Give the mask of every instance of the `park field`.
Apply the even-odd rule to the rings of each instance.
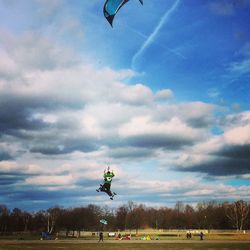
[[[250,250],[250,242],[238,242],[234,241],[232,242],[222,241],[218,242],[210,241],[199,242],[193,241],[186,242],[180,241],[164,241],[159,242],[151,241],[140,242],[142,241],[122,241],[109,240],[105,242],[98,243],[97,241],[86,240],[72,241],[20,241],[4,241],[4,240],[0,242],[0,250],[48,250],[64,250],[62,249],[70,250],[92,250],[96,249],[107,250],[141,250],[139,249],[148,250],[188,250],[195,250],[199,249],[206,250]]]
[[[127,250],[138,249],[149,250],[153,249],[166,250],[195,250],[199,249],[206,250],[250,250],[250,232],[240,233],[236,231],[208,231],[204,231],[204,238],[201,242],[198,231],[192,231],[192,239],[186,239],[186,230],[172,231],[141,230],[136,234],[134,232],[122,232],[122,235],[127,235],[131,233],[132,240],[117,240],[113,237],[108,237],[108,232],[104,232],[104,242],[98,243],[98,237],[97,233],[89,232],[82,232],[81,237],[77,238],[72,236],[66,237],[62,231],[57,240],[52,236],[51,240],[40,240],[40,234],[20,234],[5,236],[0,236],[0,250],[33,250],[31,249],[40,250],[61,250],[65,249],[70,250],[90,250],[94,249],[109,250],[122,250],[129,249]],[[152,240],[140,240],[145,236],[150,235]],[[155,240],[156,236],[160,236],[160,240]]]
[[[203,231],[204,235],[204,240],[216,240],[221,241],[219,240],[242,241],[250,241],[250,231],[239,232],[232,230],[209,230],[211,231],[205,230],[189,230],[192,234],[192,240],[200,240],[200,232]],[[162,240],[187,240],[186,236],[187,230],[141,230],[137,232],[135,231],[124,231],[120,232],[122,236],[127,235],[131,235],[133,240],[139,240],[143,237],[149,236],[153,239],[158,237]],[[93,240],[98,238],[97,233],[93,234],[92,232],[81,232],[81,236],[79,239]],[[61,232],[59,239],[69,239],[70,237],[65,237],[65,233]],[[108,239],[112,239],[112,237],[108,237],[108,232],[104,232],[104,238]],[[72,234],[70,234],[72,240],[77,238],[72,237]],[[118,232],[115,233],[118,235]],[[250,250],[250,246],[249,249]]]

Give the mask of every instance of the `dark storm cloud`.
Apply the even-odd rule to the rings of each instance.
[[[42,189],[38,187],[34,187],[30,186],[28,187],[20,189],[22,190],[14,189],[13,188],[13,192],[8,197],[9,201],[17,201],[15,200],[22,201],[44,201],[45,203],[47,200],[50,204],[50,206],[54,206],[57,201],[61,201],[65,199],[79,198],[81,196],[88,196],[90,192],[86,189],[79,189],[79,186],[77,189],[73,189],[67,190],[69,189],[52,190]],[[95,192],[93,191],[93,194],[97,193]]]
[[[66,191],[65,190],[55,191],[42,190],[38,188],[34,188],[32,189],[28,189],[24,191],[24,190],[19,192],[17,191],[12,195],[13,199],[24,200],[32,200],[30,201],[39,200],[41,201],[46,200],[44,201],[58,199],[68,196]],[[70,194],[74,196],[74,193],[72,193]]]
[[[250,145],[230,145],[232,146],[227,146],[222,149],[222,150],[218,152],[218,156],[219,155],[235,159],[237,159],[249,161],[249,173],[250,171]]]
[[[176,170],[190,172],[199,172],[207,174],[211,176],[226,176],[235,175],[250,174],[250,160],[248,159],[240,159],[242,158],[237,159],[232,157],[215,156],[213,159],[208,162],[204,162],[200,164],[194,164],[184,168],[180,167],[174,170]]]
[[[175,136],[171,137],[171,136],[160,135],[155,135],[151,134],[153,135],[141,135],[130,137],[127,139],[127,143],[132,146],[138,147],[149,148],[165,148],[170,150],[174,150],[182,148],[184,146],[191,145],[195,142],[193,140],[183,137],[179,136]]]
[[[221,176],[246,174],[250,174],[250,145],[227,145],[229,146],[225,146],[218,151],[215,155],[214,161],[213,161],[209,163],[198,166],[195,166],[195,168],[193,168],[199,170],[198,171],[207,173],[212,176],[216,175]]]
[[[30,119],[32,112],[36,109],[38,109],[48,105],[44,101],[34,98],[28,97],[8,96],[4,96],[0,95],[0,134],[17,134],[18,130],[22,129],[29,130],[39,130],[47,126],[45,123],[39,120],[34,120]]]
[[[36,146],[31,148],[30,151],[30,152],[35,153],[40,153],[46,155],[56,155],[65,154],[71,152],[70,150],[61,149],[57,146],[53,146],[55,147],[49,145],[45,145],[43,146]]]
[[[96,187],[95,185],[90,191],[85,188],[78,187],[74,189],[67,189],[67,188],[59,190],[50,190],[42,189],[38,187],[31,187],[23,188],[20,190],[16,189],[10,190],[3,195],[2,203],[7,205],[10,208],[18,207],[30,211],[38,211],[42,209],[47,210],[47,209],[55,206],[66,207],[71,207],[87,205],[92,203],[94,199],[88,198],[91,195],[97,195],[99,194],[95,191]],[[0,190],[0,196],[2,193]]]
[[[21,176],[24,176],[29,175],[20,171],[16,171],[16,169],[10,169],[6,168],[8,169],[2,168],[4,169],[0,168],[0,176],[5,175]]]
[[[87,144],[85,145],[80,146],[78,145],[73,145],[70,147],[62,149],[60,147],[56,146],[53,147],[44,145],[45,146],[39,147],[34,147],[30,149],[30,152],[35,153],[40,153],[44,155],[55,155],[66,154],[71,153],[75,151],[86,152],[90,152],[95,150],[97,148],[94,146],[89,145],[91,144]]]
[[[89,180],[85,179],[82,179],[78,180],[74,183],[77,185],[83,187],[91,187],[91,186],[95,188],[97,184],[96,180]]]
[[[0,186],[3,186],[15,184],[24,180],[24,176],[17,175],[5,174],[1,174],[0,172]]]
[[[11,94],[2,94],[0,96],[0,136],[10,135],[17,139],[17,142],[21,143],[32,152],[39,152],[43,154],[50,155],[66,154],[77,150],[79,151],[88,152],[96,149],[96,143],[93,139],[86,136],[75,137],[75,131],[78,131],[77,123],[69,119],[61,119],[55,123],[51,123],[45,122],[41,119],[33,117],[37,113],[55,112],[60,111],[66,108],[80,108],[77,104],[72,105],[68,102],[64,103],[60,100],[55,98],[52,99],[47,96],[31,97],[33,96],[23,96]],[[6,152],[0,152],[0,161],[3,160],[11,159],[11,155]],[[62,132],[64,136],[60,136]]]
[[[211,176],[226,176],[235,175],[250,174],[250,145],[240,146],[234,146],[226,147],[217,152],[211,155],[213,158],[208,161],[204,161],[200,164],[194,164],[184,168],[178,167],[177,169],[181,171],[198,172],[205,173]]]
[[[213,122],[214,121],[210,117],[202,116],[204,117],[188,118],[186,121],[189,126],[195,128],[206,128],[212,124]]]
[[[153,156],[154,153],[149,149],[140,148],[132,147],[122,147],[124,148],[119,148],[111,150],[109,154],[111,157],[121,159],[131,159],[142,158],[146,158],[152,156]]]
[[[26,184],[26,178],[39,177],[40,175],[38,171],[36,174],[32,173],[28,173],[24,170],[23,172],[12,169],[7,169],[3,171],[0,170],[0,187],[1,185],[0,193],[0,197],[5,197],[2,202],[10,203],[10,205],[18,201],[22,202],[35,201],[39,201],[46,202],[50,203],[50,206],[54,205],[55,200],[59,201],[70,197],[77,197],[85,195],[88,195],[88,191],[84,190],[79,190],[79,188],[73,189],[68,190],[67,187],[60,187],[60,190],[48,190],[47,185],[42,186],[30,184]],[[87,180],[83,181],[79,181],[76,185],[84,187],[94,186],[95,182],[94,181]],[[57,176],[61,176],[68,172],[65,171],[58,174]],[[50,175],[54,176],[54,175],[48,172],[48,178]],[[57,186],[52,184],[48,186]]]
[[[95,138],[91,138],[80,136],[77,138],[71,138],[70,128],[68,132],[66,138],[60,138],[60,134],[53,135],[53,133],[51,133],[51,137],[44,140],[42,136],[40,137],[41,141],[33,144],[32,143],[31,141],[30,146],[30,150],[28,151],[35,153],[40,153],[46,155],[55,155],[66,154],[71,153],[75,151],[85,152],[89,152],[94,151],[98,149],[97,141],[93,139]]]
[[[1,148],[0,150],[0,161],[12,160],[13,158],[14,157],[10,155],[12,154],[7,153],[9,152],[1,151]]]
[[[11,186],[12,184],[15,189],[15,186],[25,181],[26,178],[30,176],[33,176],[33,174],[24,173],[16,170],[7,169],[3,171],[3,170],[0,169],[0,186],[5,186],[6,189],[7,185],[11,190]],[[3,188],[1,188],[0,191],[0,197],[2,193],[6,192],[7,191]]]
[[[55,97],[52,98],[49,93],[37,96],[38,95],[23,95],[12,93],[0,93],[0,132],[13,130],[18,129],[22,129],[33,130],[40,129],[48,125],[40,120],[36,119],[31,119],[32,114],[36,112],[56,111],[66,109],[66,108],[73,109],[78,109],[84,107],[84,100],[79,101]]]

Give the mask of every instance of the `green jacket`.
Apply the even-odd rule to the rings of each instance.
[[[114,177],[115,176],[113,172],[108,172],[110,173],[107,172],[105,173],[104,174],[104,183],[106,183],[111,184],[113,176]]]

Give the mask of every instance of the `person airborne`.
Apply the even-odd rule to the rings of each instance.
[[[111,191],[111,187],[112,179],[115,175],[114,172],[109,170],[109,166],[106,171],[106,168],[104,171],[103,179],[104,177],[103,184],[100,184],[100,187],[95,191],[99,192],[101,192],[99,191],[104,192],[108,194],[111,200],[113,200],[114,195],[116,195],[116,193]]]

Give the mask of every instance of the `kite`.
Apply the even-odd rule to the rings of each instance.
[[[112,27],[113,23],[113,20],[115,16],[122,6],[130,0],[106,0],[103,10],[105,18],[106,18]],[[142,5],[143,5],[143,0],[139,0]]]
[[[106,225],[108,224],[107,220],[103,219],[101,219],[100,222],[101,224]]]

